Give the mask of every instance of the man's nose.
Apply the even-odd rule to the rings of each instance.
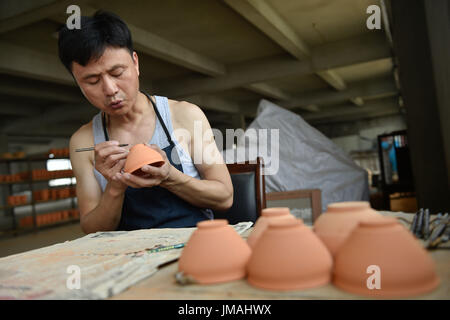
[[[103,80],[103,89],[104,93],[108,96],[113,96],[118,93],[118,88],[114,80],[109,76],[105,76]]]

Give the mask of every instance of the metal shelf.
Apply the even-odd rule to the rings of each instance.
[[[4,185],[21,184],[28,184],[38,182],[44,182],[57,179],[61,179],[74,178],[74,177],[72,174],[71,176],[63,177],[50,178],[46,179],[30,180],[23,181],[9,182],[0,182],[0,185]]]
[[[17,207],[21,207],[33,205],[37,204],[53,202],[63,200],[76,198],[76,196],[71,196],[73,197],[68,197],[56,199],[43,200],[39,200],[24,204],[16,205],[12,205],[0,206],[0,210],[8,209],[12,209]]]
[[[74,177],[72,173],[72,175],[42,179],[29,179],[22,181],[6,182],[4,181],[0,182],[0,186],[7,186],[9,189],[9,194],[12,194],[13,189],[13,185],[25,184],[29,186],[28,191],[31,191],[32,200],[30,203],[11,206],[6,204],[0,207],[1,210],[8,210],[8,211],[12,217],[12,225],[10,229],[0,234],[1,238],[4,234],[17,235],[32,231],[37,231],[69,222],[79,221],[79,218],[73,218],[62,221],[44,225],[37,226],[37,220],[36,204],[55,202],[60,200],[71,199],[71,205],[70,209],[75,209],[75,197],[70,197],[58,199],[41,200],[39,201],[33,200],[33,193],[38,184],[44,182],[57,179],[70,179]],[[12,159],[0,159],[0,163],[5,163],[8,167],[8,172],[11,173],[11,163],[18,162],[26,163],[28,168],[27,172],[29,172],[31,178],[32,170],[32,163],[58,159],[69,159],[69,157],[51,157],[47,154],[43,155],[38,155]],[[18,218],[13,209],[17,207],[23,207],[25,206],[31,206],[31,214],[29,214],[33,219],[33,227],[20,227]],[[75,183],[71,183],[64,186],[59,186],[55,188],[71,187],[75,186]]]

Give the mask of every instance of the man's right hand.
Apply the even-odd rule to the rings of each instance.
[[[102,174],[115,189],[124,190],[128,187],[118,180],[114,179],[115,173],[120,173],[124,166],[129,151],[123,147],[119,147],[119,141],[107,141],[95,145],[95,169]]]

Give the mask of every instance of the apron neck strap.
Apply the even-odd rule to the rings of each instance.
[[[170,145],[173,146],[174,144],[172,140],[168,130],[161,116],[155,103],[152,99],[151,96],[146,93],[142,91],[141,92],[145,94],[152,104],[156,115],[163,129],[168,140]]]

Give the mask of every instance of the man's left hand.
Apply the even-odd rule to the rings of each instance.
[[[160,153],[164,160],[164,164],[160,167],[149,165],[145,165],[140,169],[144,174],[138,175],[127,173],[123,173],[115,175],[122,182],[129,186],[134,188],[138,188],[158,186],[169,178],[171,172],[172,166],[167,157],[166,153],[157,146],[153,144],[148,146]]]

